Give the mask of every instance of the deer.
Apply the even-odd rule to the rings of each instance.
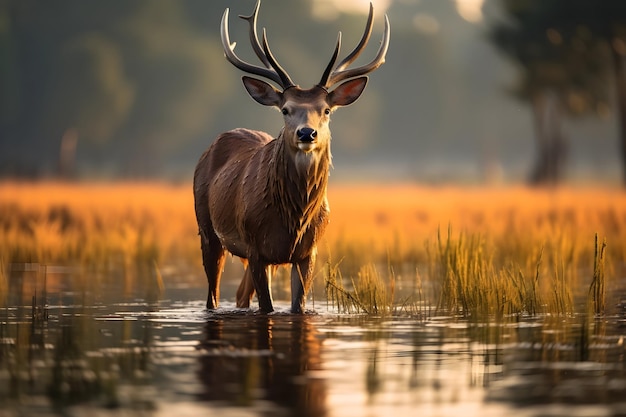
[[[384,63],[389,44],[389,19],[385,14],[385,27],[379,49],[371,63],[349,68],[367,45],[372,31],[374,9],[371,3],[365,30],[357,46],[337,65],[341,44],[340,32],[331,58],[319,82],[308,90],[296,85],[271,52],[264,28],[260,42],[257,31],[257,21],[260,4],[258,0],[251,16],[238,16],[248,22],[250,43],[262,66],[243,61],[234,52],[235,44],[230,41],[228,25],[229,8],[223,13],[220,29],[225,58],[236,68],[255,77],[244,75],[242,81],[247,92],[258,104],[279,109],[285,123],[276,138],[265,132],[239,128],[219,134],[198,161],[193,178],[194,205],[199,231],[203,264],[208,283],[207,310],[218,308],[220,281],[227,252],[244,262],[245,272],[236,294],[236,307],[249,308],[255,292],[258,298],[259,312],[265,314],[274,311],[271,289],[271,276],[279,265],[290,264],[291,313],[304,313],[306,295],[312,282],[317,252],[317,245],[329,221],[330,212],[327,191],[331,159],[329,122],[331,113],[339,107],[350,105],[360,97],[368,81],[367,74],[379,68]]]

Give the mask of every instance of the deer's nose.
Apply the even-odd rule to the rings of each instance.
[[[317,135],[317,131],[314,129],[308,127],[304,127],[297,130],[296,134],[298,138],[301,142],[306,142],[310,143],[314,141],[315,141]]]

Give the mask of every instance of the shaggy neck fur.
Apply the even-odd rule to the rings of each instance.
[[[271,191],[272,197],[290,233],[294,234],[296,239],[294,245],[298,243],[304,233],[318,214],[326,198],[326,192],[331,162],[330,146],[307,153],[290,150],[282,137],[282,133],[276,141],[275,153],[272,159],[275,163],[271,171],[268,187]]]

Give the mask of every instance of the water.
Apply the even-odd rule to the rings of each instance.
[[[65,288],[47,283],[46,308],[41,305],[41,296],[32,300],[33,289],[23,285],[9,295],[7,305],[0,313],[0,416],[212,416],[470,416],[626,416],[625,319],[619,306],[602,320],[577,317],[510,318],[498,323],[489,320],[473,322],[452,317],[377,317],[328,311],[325,304],[318,301],[314,311],[299,317],[288,313],[288,301],[277,301],[277,312],[266,316],[236,308],[228,298],[215,313],[204,310],[205,287],[167,286],[160,294],[128,292],[102,281],[98,291],[82,289],[75,283]]]

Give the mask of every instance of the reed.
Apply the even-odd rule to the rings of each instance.
[[[6,298],[8,293],[8,280],[7,265],[4,260],[4,259],[0,253],[0,307],[4,306],[6,302]]]
[[[524,274],[511,261],[508,265],[498,265],[490,254],[496,253],[496,248],[490,246],[485,238],[477,234],[467,236],[462,233],[455,239],[449,226],[445,240],[438,231],[435,251],[429,250],[431,261],[430,278],[439,284],[437,310],[464,317],[481,318],[491,315],[500,318],[507,315],[536,314],[537,307],[540,303],[536,288],[537,278],[529,281]]]
[[[606,307],[606,294],[605,271],[605,260],[606,238],[599,244],[597,233],[595,236],[594,253],[594,261],[593,276],[588,295],[592,310],[595,315],[604,315]]]
[[[533,253],[521,252],[501,263],[502,256],[498,256],[498,247],[479,234],[461,233],[455,236],[449,226],[445,236],[438,229],[436,243],[426,243],[426,256],[429,264],[427,279],[431,286],[430,298],[435,300],[435,314],[445,314],[480,320],[491,316],[499,320],[509,317],[546,315],[567,316],[585,312],[584,303],[576,303],[584,287],[574,271],[586,268],[579,260],[588,258],[578,253],[573,241],[561,239],[548,245],[548,250],[542,246]],[[359,311],[374,314],[409,314],[423,317],[424,293],[420,278],[420,285],[399,302],[394,295],[397,279],[390,266],[387,277],[382,277],[372,263],[364,265],[358,273],[345,279],[339,265],[330,266],[326,276],[327,298],[342,312]],[[596,237],[592,282],[589,288],[588,298],[596,315],[604,315],[606,293],[604,268],[606,243],[599,245]]]
[[[357,297],[350,290],[345,287],[343,278],[340,271],[338,263],[334,265],[330,262],[327,262],[325,272],[325,291],[327,302],[327,309],[333,309],[341,313],[361,312],[367,312],[367,308],[361,305]]]

